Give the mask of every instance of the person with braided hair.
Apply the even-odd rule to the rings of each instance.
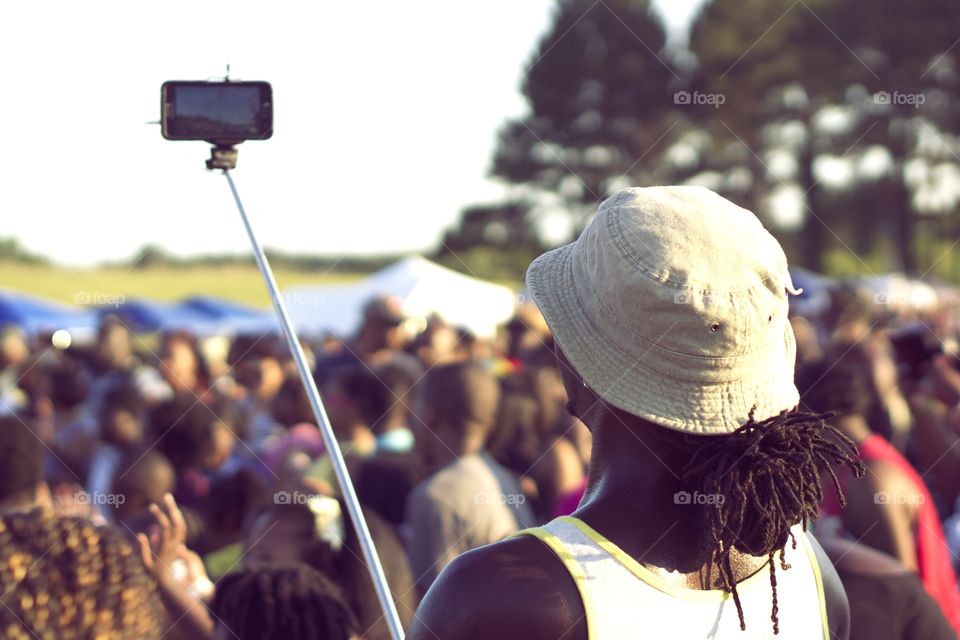
[[[286,565],[266,565],[229,574],[222,578],[218,585],[212,608],[217,623],[214,639],[257,640],[271,639],[298,640],[352,640],[357,638],[357,624],[339,588],[317,571],[302,563]]]
[[[793,377],[797,345],[788,318],[788,294],[796,294],[781,247],[750,212],[699,186],[627,189],[606,200],[577,241],[538,257],[527,272],[527,286],[555,337],[558,362],[569,399],[568,409],[594,433],[591,466],[585,495],[575,513],[458,557],[439,577],[424,598],[408,637],[412,640],[491,638],[619,640],[625,638],[737,638],[848,638],[850,609],[836,571],[805,526],[817,513],[823,496],[822,473],[836,485],[831,465],[848,465],[856,476],[864,473],[852,442],[827,422],[827,416],[802,410]]]
[[[0,517],[0,619],[0,636],[8,640],[48,639],[66,640],[96,638],[100,640],[158,640],[168,628],[168,620],[154,580],[148,573],[134,547],[117,531],[95,525],[85,518],[60,516],[48,507],[27,511],[9,511]]]

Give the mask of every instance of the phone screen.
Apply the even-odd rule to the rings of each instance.
[[[270,84],[263,82],[169,82],[163,86],[163,122],[164,136],[169,139],[190,140],[228,141],[235,142],[252,139],[266,139],[272,135],[272,105]]]

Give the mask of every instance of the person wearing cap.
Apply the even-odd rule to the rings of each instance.
[[[787,316],[789,294],[795,293],[782,249],[752,213],[699,186],[627,189],[606,200],[577,241],[538,257],[527,272],[527,285],[554,335],[570,409],[593,431],[592,465],[585,495],[574,514],[457,557],[432,585],[416,615],[408,638],[586,639],[663,638],[848,638],[849,608],[836,572],[804,524],[817,513],[822,494],[819,470],[828,463],[845,463],[862,475],[852,443],[817,414],[801,411],[794,381],[795,341]]]

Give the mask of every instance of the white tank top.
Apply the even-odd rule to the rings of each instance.
[[[697,590],[685,588],[670,582],[643,566],[581,520],[573,517],[561,517],[541,527],[521,531],[518,535],[532,535],[544,542],[562,561],[578,587],[585,611],[589,640],[623,640],[635,638],[671,639],[752,640],[762,639],[793,640],[829,639],[824,595],[819,566],[806,535],[799,524],[793,528],[797,549],[788,540],[785,558],[791,569],[783,570],[776,555],[779,632],[775,637],[771,619],[772,599],[769,564],[737,585],[747,629],[742,632],[732,595],[721,590]]]

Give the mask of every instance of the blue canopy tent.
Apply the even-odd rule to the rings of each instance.
[[[241,334],[260,334],[278,331],[278,324],[275,316],[270,312],[230,301],[208,296],[194,296],[183,301],[180,306],[205,314],[209,319],[218,321],[234,333]]]
[[[174,330],[185,330],[200,336],[231,334],[265,333],[276,331],[276,321],[271,314],[243,305],[207,296],[198,296],[179,303],[169,303],[140,298],[130,299],[117,306],[101,307],[96,310],[102,315],[115,314],[131,329],[138,332],[150,332]]]
[[[0,326],[12,324],[17,326],[30,335],[35,335],[42,332],[53,332],[59,330],[66,330],[73,334],[86,334],[91,335],[95,332],[98,322],[98,314],[88,309],[68,305],[7,289],[0,289]]]
[[[208,316],[196,310],[185,307],[178,303],[168,303],[139,298],[125,300],[122,304],[98,307],[96,311],[101,317],[105,315],[115,315],[134,332],[153,332],[163,330],[183,329],[196,333],[208,333],[214,324]]]

